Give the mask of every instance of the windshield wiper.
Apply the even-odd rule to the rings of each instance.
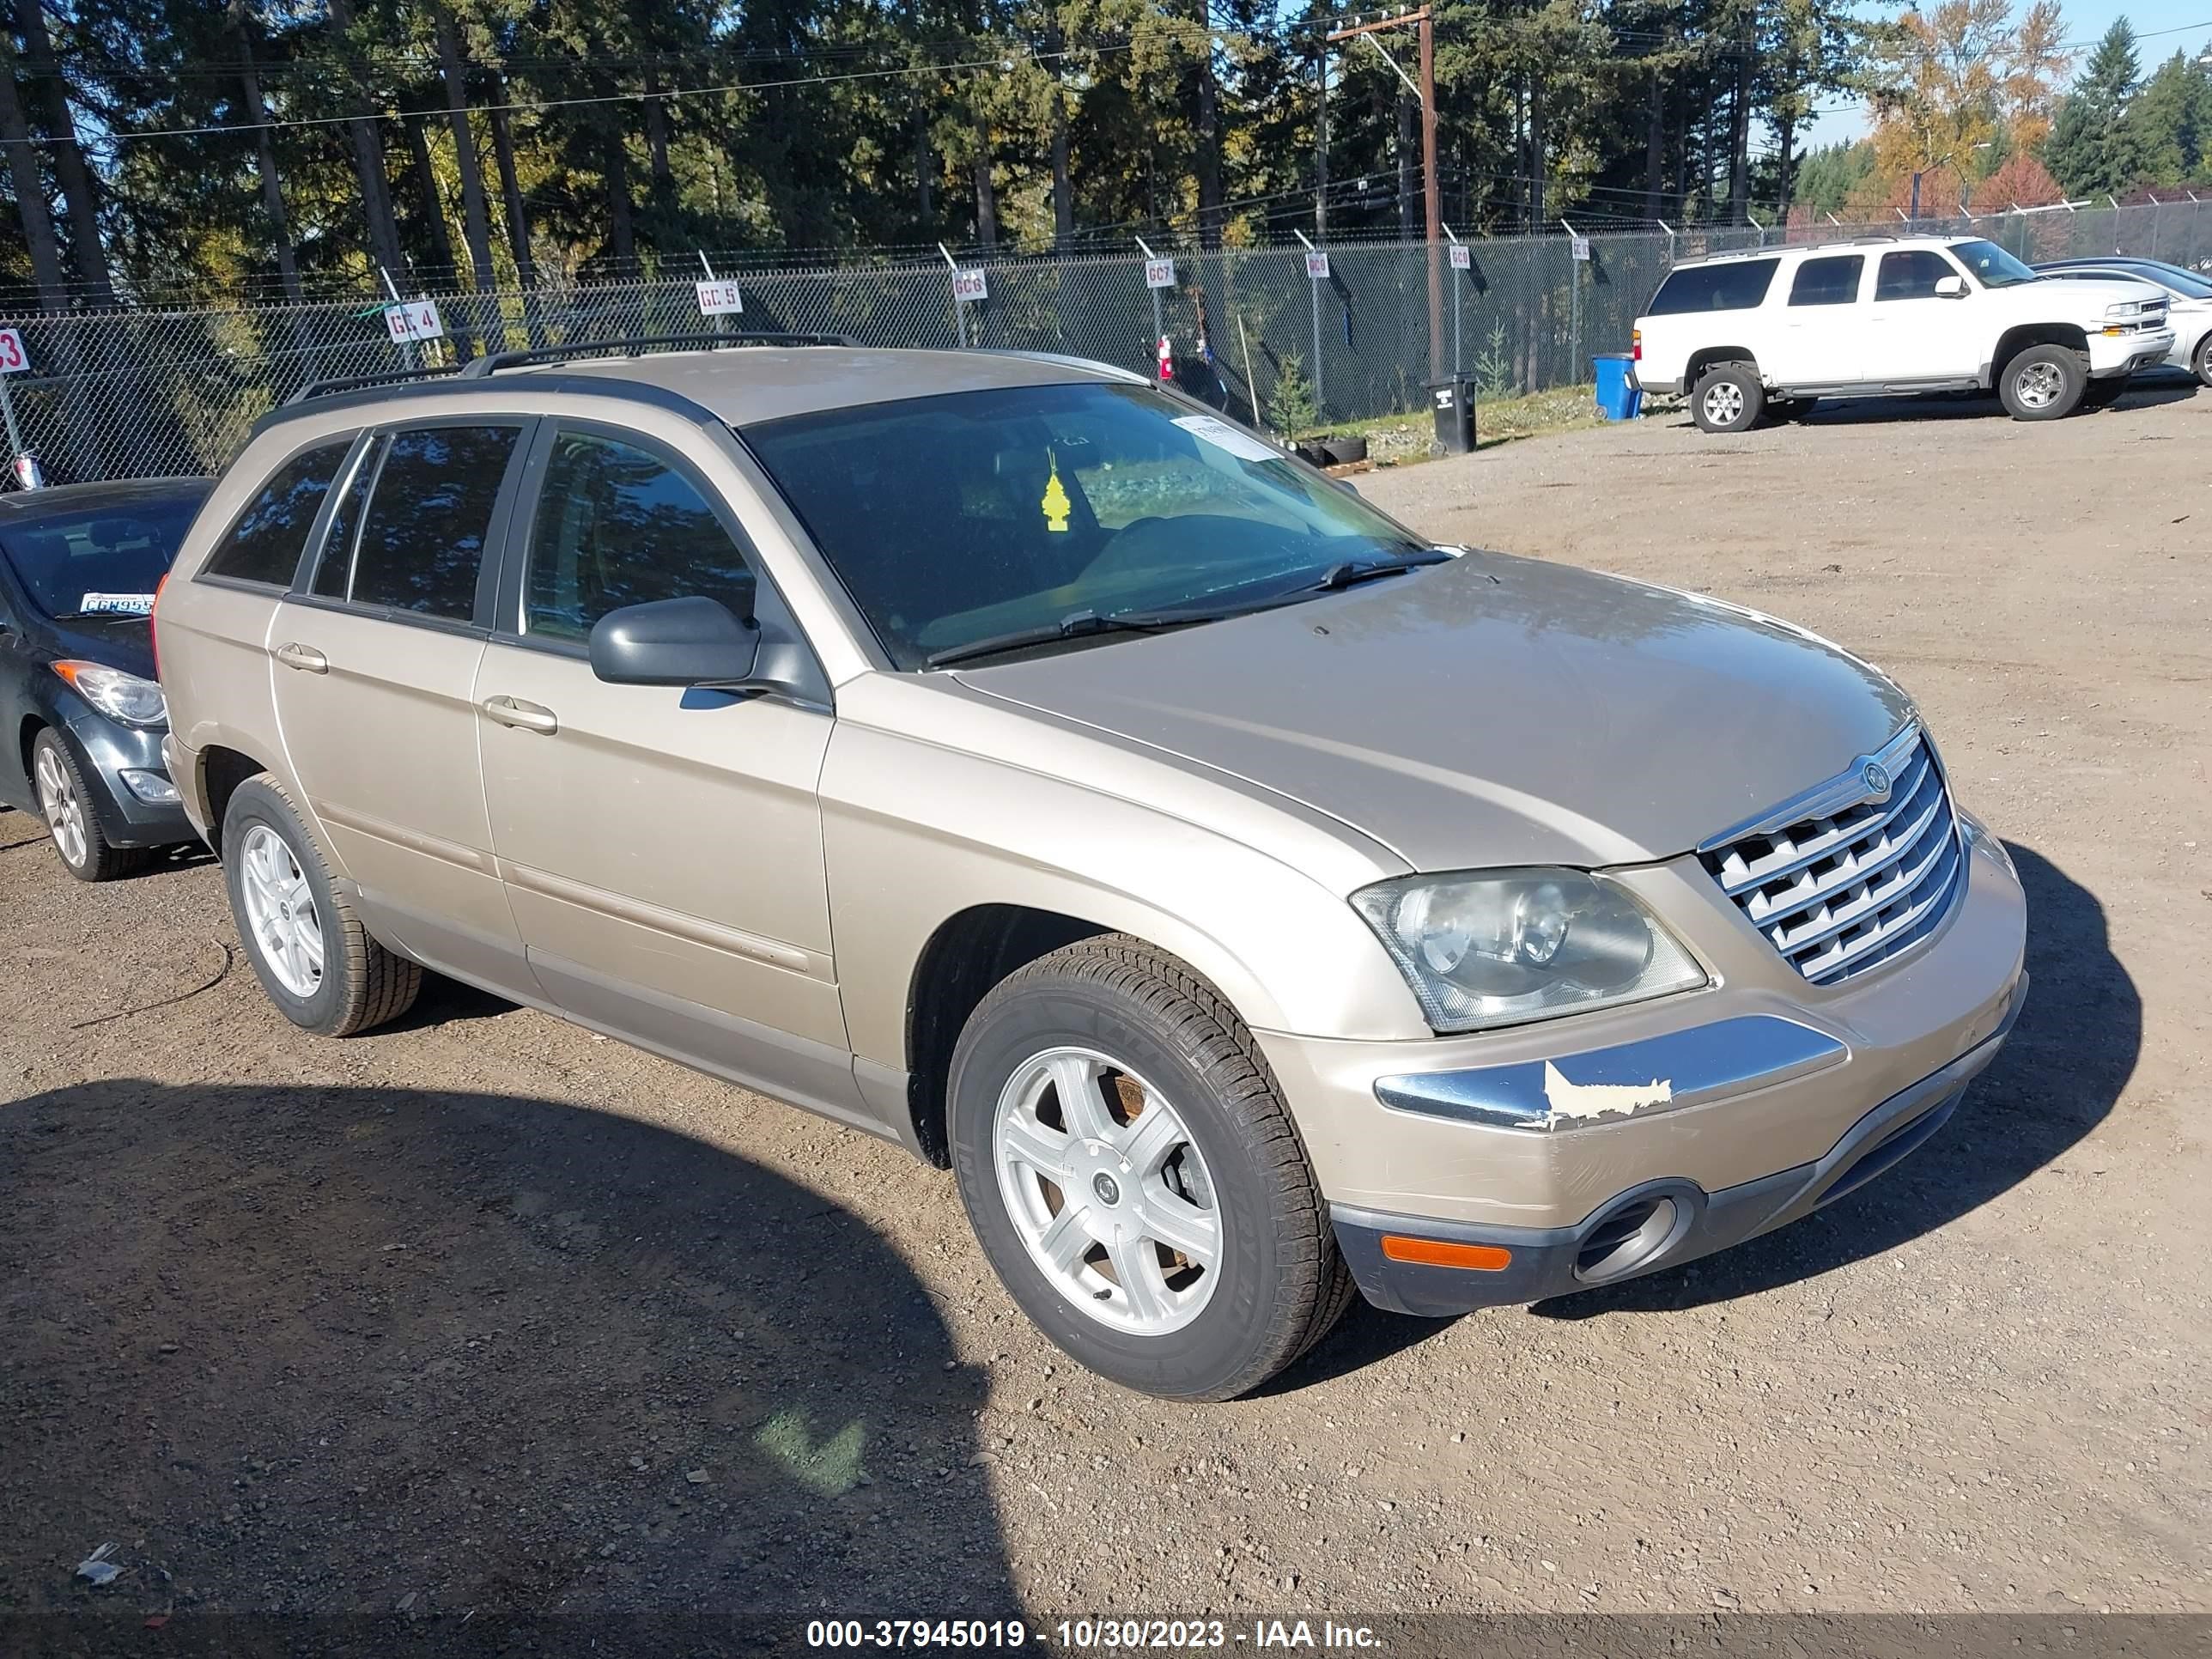
[[[1453,556],[1438,549],[1388,561],[1347,561],[1331,566],[1319,580],[1293,591],[1299,593],[1338,592],[1364,582],[1396,574],[1414,568],[1450,561]]]
[[[1211,619],[1206,616],[1163,613],[1158,616],[1130,613],[1103,615],[1086,610],[1072,613],[1056,623],[1017,630],[942,649],[926,657],[925,665],[933,668],[1018,649],[1110,633],[1149,633],[1185,623]]]

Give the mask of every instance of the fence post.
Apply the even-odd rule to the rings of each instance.
[[[958,265],[944,243],[940,240],[937,246],[952,275],[951,285],[951,303],[958,348],[964,349],[967,344],[963,307],[958,295],[957,286]]]
[[[1151,346],[1157,352],[1158,343],[1164,334],[1164,325],[1160,290],[1151,286],[1148,277],[1146,284],[1150,298],[1152,324]],[[1134,239],[1146,260],[1150,261],[1158,257],[1140,236]]]
[[[1323,405],[1320,288],[1322,280],[1313,274],[1309,263],[1309,283],[1311,300],[1312,382],[1316,421],[1323,419]],[[1301,229],[1294,232],[1309,253],[1319,252]]]

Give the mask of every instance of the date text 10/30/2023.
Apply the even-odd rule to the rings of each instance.
[[[810,1647],[834,1649],[1015,1649],[1034,1641],[1070,1651],[1185,1651],[1243,1647],[1256,1650],[1376,1650],[1382,1641],[1368,1626],[1302,1620],[1259,1620],[1243,1628],[1219,1620],[1075,1620],[1034,1629],[1018,1620],[815,1620],[807,1625],[806,1639]]]

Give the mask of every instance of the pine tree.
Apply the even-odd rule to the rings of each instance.
[[[2059,109],[2043,155],[2045,163],[2070,196],[2116,194],[2135,185],[2143,170],[2143,150],[2127,114],[2140,77],[2140,64],[2134,32],[2125,16],[2117,17],[2100,42],[2081,78]]]

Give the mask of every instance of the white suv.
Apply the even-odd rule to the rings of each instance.
[[[2161,362],[2173,347],[2165,291],[2142,282],[2047,280],[1986,240],[1871,238],[1805,246],[1723,254],[1675,267],[1638,320],[1634,338],[1636,381],[1647,392],[1687,392],[1698,426],[1713,433],[1747,429],[1767,414],[1799,416],[1818,398],[1995,390],[2017,420],[2051,419],[2113,399],[2135,372]]]

